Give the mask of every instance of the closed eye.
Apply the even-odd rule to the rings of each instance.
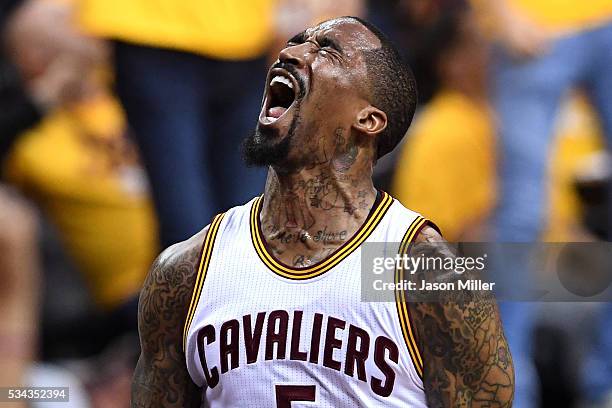
[[[324,48],[327,47],[331,47],[333,48],[331,43],[328,38],[324,38],[319,41],[318,42],[320,46],[320,47]]]
[[[330,48],[340,52],[342,51],[341,48],[338,43],[334,40],[328,37],[323,37],[319,39],[317,39],[317,42],[321,48]]]

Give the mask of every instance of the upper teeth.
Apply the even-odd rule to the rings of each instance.
[[[292,82],[287,78],[283,76],[277,75],[271,80],[270,85],[271,86],[278,82],[282,83],[286,85],[291,89],[294,87]]]

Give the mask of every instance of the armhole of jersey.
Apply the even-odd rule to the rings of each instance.
[[[221,222],[225,214],[223,213],[214,217],[207,232],[202,246],[199,265],[196,279],[192,294],[190,303],[183,330],[183,350],[186,354],[187,342],[187,336],[198,305],[203,286],[212,254],[216,236]]]
[[[402,333],[410,356],[417,373],[422,380],[423,377],[423,359],[416,340],[416,332],[414,328],[403,290],[398,289],[396,292],[396,304]],[[399,255],[408,254],[415,239],[425,226],[430,226],[440,232],[439,228],[431,221],[419,216],[411,223],[404,236],[400,245],[399,250]],[[400,283],[404,281],[404,272],[401,268],[397,268],[395,274],[395,282]],[[401,288],[401,284],[396,287]]]

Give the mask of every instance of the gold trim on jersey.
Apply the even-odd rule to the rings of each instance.
[[[215,240],[220,224],[225,214],[223,213],[216,216],[211,223],[203,243],[197,275],[183,331],[183,349],[186,353],[187,338],[188,332],[197,308],[208,268],[212,254]]]
[[[423,378],[423,361],[416,340],[414,328],[411,322],[409,310],[406,303],[405,294],[403,290],[399,289],[395,292],[396,298],[396,305],[404,339],[413,363],[417,372],[419,377]],[[399,255],[408,254],[411,245],[423,226],[429,221],[420,216],[415,219],[406,232],[402,240],[399,250]],[[404,272],[403,268],[396,268],[395,279],[396,283],[400,283],[404,281]],[[400,288],[401,284],[396,287]]]
[[[393,198],[385,192],[381,192],[382,196],[376,205],[370,213],[363,224],[352,237],[327,258],[323,261],[309,267],[301,268],[294,268],[283,264],[275,259],[273,255],[269,252],[263,235],[260,223],[260,217],[261,205],[263,201],[263,196],[258,198],[254,203],[251,210],[251,238],[255,249],[259,257],[262,261],[270,270],[279,275],[286,278],[296,280],[304,280],[313,278],[321,275],[334,267],[361,245],[371,234],[383,218],[393,202]]]

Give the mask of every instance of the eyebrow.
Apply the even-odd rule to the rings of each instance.
[[[324,34],[320,34],[315,36],[317,43],[327,43],[333,48],[340,52],[344,51],[336,39],[330,36]],[[308,37],[307,30],[305,30],[297,34],[287,41],[287,44],[293,43],[294,44],[300,44],[305,43]]]
[[[305,30],[300,33],[297,34],[287,41],[288,45],[290,43],[301,44],[305,42],[306,40],[306,32]]]

